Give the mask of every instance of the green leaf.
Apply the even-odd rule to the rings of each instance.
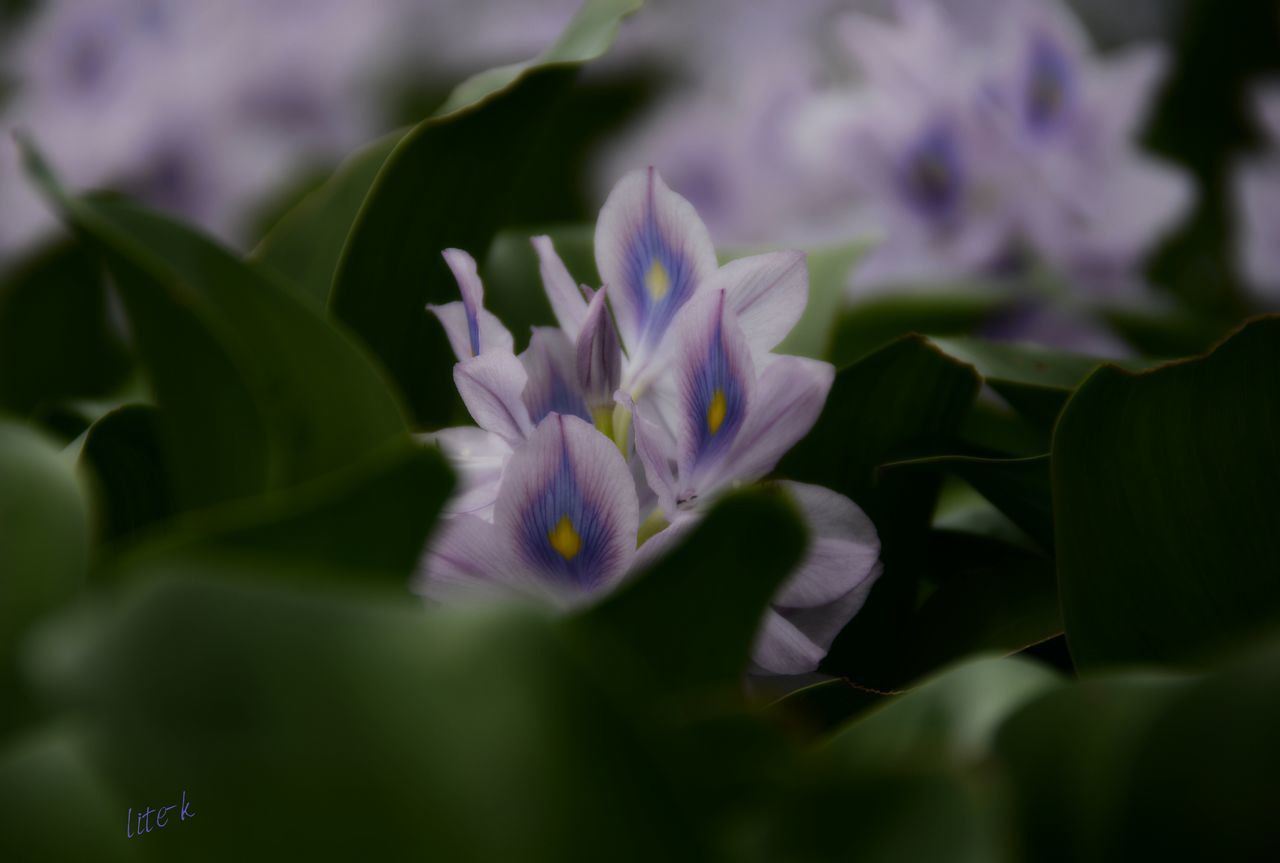
[[[404,133],[396,132],[368,145],[346,160],[330,179],[304,197],[275,224],[249,256],[249,260],[290,281],[320,305],[327,305],[341,253],[359,211],[377,175],[390,153]]]
[[[975,367],[986,382],[1022,414],[1047,429],[1051,429],[1068,397],[1093,370],[1108,362],[1136,371],[1148,367],[1150,363],[1139,361],[1116,362],[1100,358],[1064,352],[1029,344],[992,343],[976,339],[933,339],[935,344],[947,354]]]
[[[747,667],[751,647],[767,604],[802,555],[807,539],[798,515],[784,497],[775,492],[755,491],[736,494],[719,503],[694,529],[656,563],[583,614],[579,623],[589,631],[608,631],[674,690],[714,687],[734,690]]]
[[[809,277],[809,298],[802,317],[776,350],[781,353],[824,359],[831,355],[833,335],[840,311],[845,304],[849,273],[868,249],[867,243],[858,242],[836,247],[816,249],[809,252],[807,258]]]
[[[1280,317],[1251,322],[1208,356],[1135,375],[1107,366],[1093,374],[1066,406],[1055,436],[1052,463],[1057,521],[1058,566],[1066,628],[1073,657],[1081,668],[1128,662],[1193,662],[1280,621],[1280,537],[1274,521],[1280,486]]]
[[[88,251],[70,240],[60,240],[38,250],[0,282],[0,408],[24,415],[67,398],[101,396],[123,383],[131,364],[107,316],[106,290],[100,267]]]
[[[621,19],[639,6],[636,0],[592,0],[585,4],[558,43],[531,63],[491,71],[462,84],[438,112],[408,133],[388,156],[351,231],[340,261],[330,305],[333,314],[351,327],[374,351],[404,394],[418,422],[429,425],[448,423],[460,410],[451,382],[452,356],[441,328],[424,307],[455,300],[458,290],[439,253],[453,246],[482,257],[512,203],[524,152],[555,101],[567,92],[579,65],[608,49]]]
[[[838,366],[844,366],[908,334],[955,335],[969,333],[990,317],[1008,299],[988,286],[968,286],[958,285],[945,291],[927,293],[911,290],[861,300],[845,308],[835,324],[829,351],[830,360]]]
[[[16,640],[31,622],[72,595],[83,584],[89,563],[90,516],[87,498],[70,462],[51,442],[28,426],[0,418],[0,657],[6,667]]]
[[[907,470],[939,470],[958,477],[969,484],[1049,553],[1053,551],[1054,533],[1049,455],[1012,459],[995,459],[964,456],[941,456],[888,463],[880,469],[885,472]]]
[[[112,269],[165,424],[164,435],[179,504],[192,508],[305,481],[354,462],[407,430],[395,397],[372,363],[304,298],[240,262],[212,242],[178,224],[123,202],[67,198],[33,151],[27,150],[28,169],[73,225],[98,245]]]
[[[221,559],[248,556],[259,562],[278,561],[280,574],[291,575],[310,567],[321,576],[340,575],[342,583],[373,587],[391,587],[401,594],[419,559],[428,533],[453,486],[452,475],[438,449],[399,441],[350,468],[280,493],[196,515],[111,565],[116,573],[127,571],[146,559],[149,569],[157,569],[156,561],[193,556]]]
[[[147,405],[128,405],[107,413],[89,428],[80,455],[79,464],[91,472],[96,493],[98,521],[97,531],[101,542],[114,542],[173,516],[176,512],[172,480],[164,460],[163,420],[159,410]]]
[[[950,359],[919,337],[907,337],[838,372],[824,411],[810,433],[780,463],[779,474],[792,479],[824,485],[849,496],[867,512],[875,524],[881,540],[884,570],[863,608],[837,640],[823,668],[829,673],[845,675],[861,686],[880,690],[892,689],[904,682],[893,664],[903,653],[904,622],[915,607],[920,579],[929,570],[926,537],[938,489],[938,477],[923,473],[877,477],[877,467],[887,461],[955,452],[955,437],[977,394],[979,380],[973,369]]]

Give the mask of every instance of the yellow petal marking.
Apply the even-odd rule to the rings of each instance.
[[[653,301],[659,301],[670,291],[670,276],[660,260],[654,258],[644,278],[645,286]]]
[[[708,427],[711,434],[715,435],[723,424],[727,411],[727,403],[723,391],[717,387],[714,393],[706,415]]]
[[[578,554],[581,548],[581,540],[579,535],[576,531],[569,516],[565,515],[561,518],[552,531],[548,533],[548,538],[551,545],[564,559],[571,560]]]

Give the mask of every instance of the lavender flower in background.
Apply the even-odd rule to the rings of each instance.
[[[0,211],[0,257],[30,243],[55,220],[22,178],[8,134],[18,127],[32,133],[73,187],[110,186],[195,222],[235,245],[245,243],[254,213],[275,191],[329,166],[397,121],[389,115],[384,83],[396,78],[400,85],[439,80],[451,81],[484,67],[529,57],[556,38],[578,0],[454,0],[444,3],[415,0],[222,0],[206,3],[171,0],[44,0],[0,63],[17,88],[0,113]]]
[[[1236,171],[1235,189],[1238,217],[1239,258],[1242,271],[1249,284],[1264,301],[1271,305],[1280,300],[1280,86],[1272,84],[1258,91],[1255,101],[1257,115],[1271,146],[1270,152],[1246,160]]]
[[[1143,253],[1183,213],[1190,196],[1185,179],[1138,153],[1132,142],[1164,60],[1157,47],[1136,47],[1109,59],[1094,58],[1082,29],[1064,8],[1047,0],[1004,0],[985,35],[963,29],[930,3],[901,3],[896,27],[869,16],[850,16],[845,27],[846,44],[865,73],[864,89],[817,99],[797,127],[796,137],[814,169],[846,177],[858,198],[881,218],[885,240],[863,263],[853,281],[860,288],[928,279],[1007,273],[1010,262],[1040,258],[1075,284],[1110,289],[1136,280]]]
[[[577,286],[546,236],[532,239],[558,328],[535,328],[527,350],[515,356],[510,334],[483,306],[483,290],[472,258],[457,249],[444,252],[464,299],[431,309],[441,322],[457,357],[454,376],[460,395],[480,429],[448,429],[432,436],[462,476],[462,486],[447,508],[449,523],[423,559],[423,592],[435,598],[496,591],[543,596],[563,605],[600,592],[656,559],[691,527],[721,492],[763,478],[816,421],[834,378],[830,364],[771,353],[802,315],[809,291],[803,254],[784,251],[740,259],[719,267],[709,235],[696,211],[651,168],[624,176],[609,195],[597,223],[595,256],[605,287]],[[879,571],[875,529],[851,501],[824,489],[796,486],[789,489],[813,527],[815,543],[777,598],[755,650],[757,672],[796,674],[814,670],[841,627],[856,612]]]

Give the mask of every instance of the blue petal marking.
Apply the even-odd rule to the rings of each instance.
[[[626,287],[635,300],[638,313],[638,326],[643,344],[651,347],[657,343],[670,325],[677,311],[692,295],[695,288],[693,264],[675,248],[658,223],[654,199],[654,183],[651,175],[644,222],[629,248],[626,257]],[[647,289],[646,276],[655,261],[663,267],[669,279],[669,288],[661,299],[655,300]]]
[[[954,215],[961,204],[965,179],[960,149],[952,130],[944,124],[939,123],[929,127],[908,147],[899,172],[899,180],[902,193],[912,208],[924,218],[931,221],[946,221]]]
[[[723,294],[720,299],[720,307],[707,351],[692,373],[692,399],[688,407],[693,413],[692,419],[696,430],[694,465],[723,452],[733,440],[745,414],[745,391],[739,375],[741,371],[732,366],[724,343]],[[724,413],[716,431],[712,432],[709,421],[709,414],[717,392],[721,393],[724,403]]]
[[[538,573],[549,581],[588,591],[598,586],[602,576],[614,563],[609,545],[610,527],[608,517],[585,499],[581,492],[561,426],[561,449],[559,461],[545,486],[533,496],[517,525],[519,547],[523,557]],[[562,519],[567,516],[580,541],[579,551],[570,559],[566,559],[551,543],[551,536]]]
[[[550,386],[540,388],[535,392],[530,388],[527,392],[527,407],[534,426],[551,413],[576,416],[590,423],[592,419],[585,402],[578,388],[564,377],[555,363],[548,362]]]
[[[1042,133],[1051,131],[1060,124],[1067,113],[1075,91],[1075,76],[1069,59],[1058,43],[1042,33],[1036,37],[1031,46],[1030,65],[1024,104],[1026,123],[1033,132]]]

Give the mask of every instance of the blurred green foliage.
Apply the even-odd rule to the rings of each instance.
[[[770,701],[767,686],[744,698],[743,674],[763,608],[809,540],[784,497],[759,488],[730,495],[667,556],[611,596],[565,617],[523,607],[423,608],[406,588],[454,481],[439,453],[411,434],[458,415],[440,332],[424,324],[423,304],[453,297],[439,248],[461,244],[483,261],[491,306],[523,328],[547,320],[526,226],[547,225],[576,278],[595,281],[589,230],[529,204],[517,157],[543,158],[523,146],[572,89],[574,68],[604,50],[631,2],[592,0],[556,49],[529,68],[496,71],[462,85],[434,118],[364,151],[278,222],[246,262],[190,229],[116,199],[67,197],[33,153],[32,172],[72,229],[5,280],[0,291],[0,795],[0,860],[432,859],[454,861],[696,860],[700,861],[1278,859],[1273,809],[1280,796],[1280,551],[1274,526],[1280,497],[1280,318],[1255,320],[1207,356],[1165,366],[1141,358],[1121,368],[1090,358],[963,337],[992,307],[981,291],[837,313],[856,246],[814,250],[810,309],[785,349],[834,361],[840,369],[825,412],[776,473],[846,493],[873,517],[883,544],[884,574],[823,665],[830,679]],[[187,795],[192,816],[129,839],[128,819]]]

